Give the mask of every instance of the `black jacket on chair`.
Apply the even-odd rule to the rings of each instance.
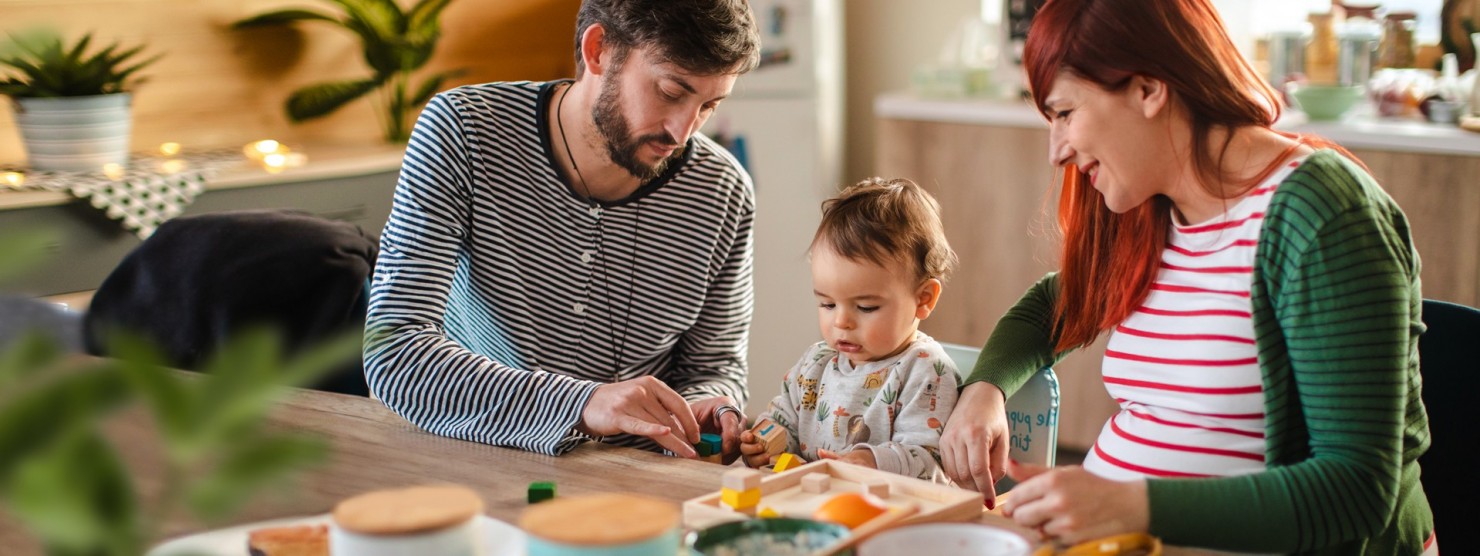
[[[95,294],[85,320],[85,344],[91,354],[106,355],[104,335],[116,327],[154,340],[176,368],[196,370],[226,340],[243,327],[265,324],[281,330],[288,353],[348,330],[363,331],[369,280],[377,253],[377,242],[352,224],[327,220],[296,211],[229,211],[169,220],[121,262]],[[369,395],[359,360],[313,386],[319,389],[359,395]]]

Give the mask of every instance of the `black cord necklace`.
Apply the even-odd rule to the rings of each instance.
[[[600,266],[604,294],[609,301],[613,299],[608,271],[607,258],[604,248],[604,210],[591,194],[587,183],[579,169],[568,143],[568,139],[563,126],[563,103],[573,85],[567,85],[562,92],[556,108],[557,126],[561,136],[562,144],[582,189],[582,193],[589,204],[590,209],[597,219],[595,244]],[[640,204],[634,202],[634,216],[632,230],[633,240],[629,270],[629,285],[623,311],[623,319],[620,338],[618,339],[615,318],[609,318],[607,322],[612,343],[614,383],[622,380],[621,374],[630,321],[633,293],[635,289],[635,274],[640,216]],[[586,298],[590,300],[590,279],[586,283]],[[581,328],[581,337],[583,340],[585,327]]]

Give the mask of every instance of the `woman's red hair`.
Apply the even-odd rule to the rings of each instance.
[[[1280,115],[1280,97],[1240,54],[1227,35],[1219,15],[1207,0],[1049,0],[1035,15],[1025,44],[1024,61],[1034,100],[1046,117],[1050,114],[1045,102],[1059,73],[1068,72],[1110,91],[1122,90],[1137,75],[1163,81],[1191,118],[1194,167],[1203,185],[1215,195],[1226,198],[1238,195],[1247,187],[1225,192],[1223,184],[1247,181],[1223,174],[1222,155],[1209,144],[1209,132],[1215,128],[1270,127]],[[1064,239],[1055,316],[1059,337],[1055,347],[1059,351],[1086,345],[1104,331],[1124,321],[1149,295],[1171,225],[1171,201],[1161,195],[1121,215],[1108,210],[1101,195],[1076,171],[1066,171],[1058,209],[1058,220]]]

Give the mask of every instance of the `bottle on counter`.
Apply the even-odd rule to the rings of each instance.
[[[1311,39],[1306,48],[1305,63],[1305,74],[1310,84],[1330,85],[1338,82],[1338,43],[1335,16],[1332,12],[1312,12],[1308,16],[1312,34]]]

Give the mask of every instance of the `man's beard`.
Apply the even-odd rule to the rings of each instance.
[[[682,157],[685,147],[666,132],[635,137],[630,137],[630,124],[620,110],[619,86],[614,82],[618,72],[611,72],[602,78],[601,92],[592,112],[597,131],[605,141],[608,155],[612,161],[645,183],[663,174],[672,162]],[[639,149],[649,143],[665,146],[678,145],[671,154],[654,165],[644,164],[637,155]]]

